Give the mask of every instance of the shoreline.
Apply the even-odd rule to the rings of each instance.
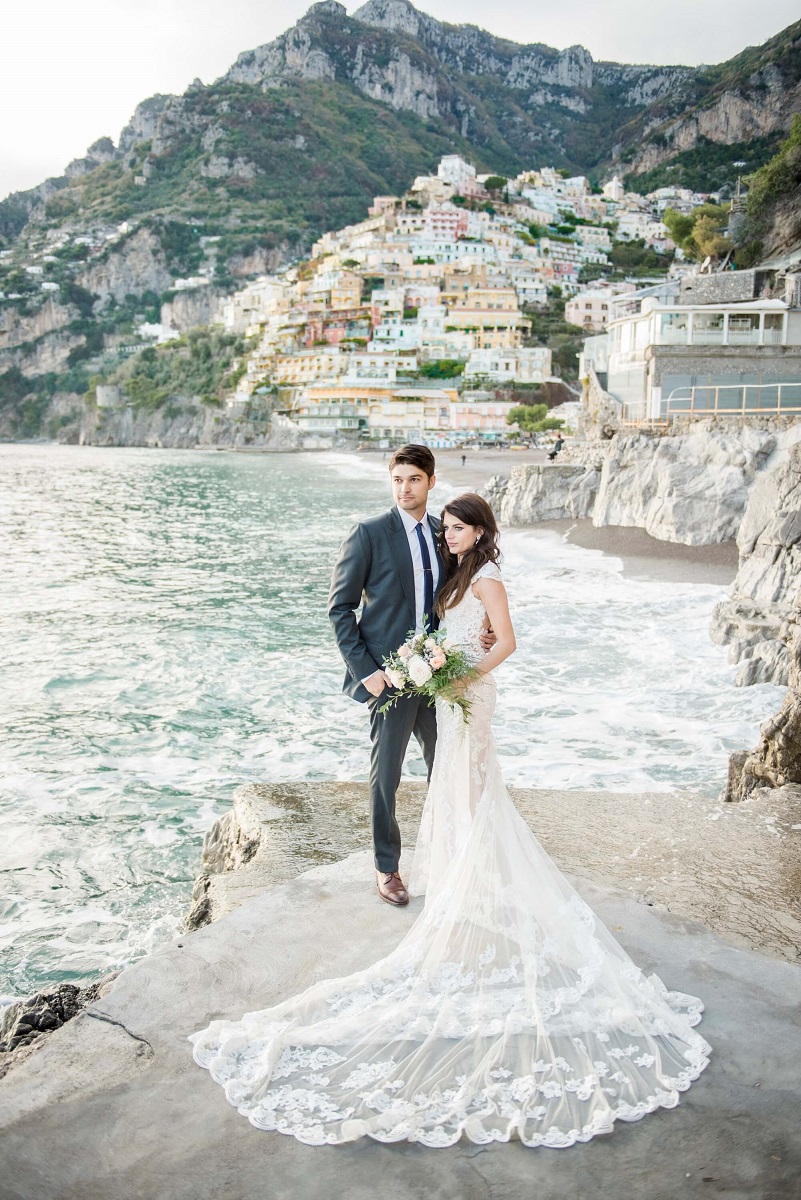
[[[734,581],[739,566],[739,556],[736,540],[695,546],[654,538],[639,526],[595,526],[591,518],[566,518],[515,526],[502,526],[502,534],[513,530],[535,536],[552,532],[569,544],[621,559],[625,578],[676,583],[728,586]],[[514,466],[542,464],[547,462],[547,450],[535,449],[525,451],[491,450],[468,453],[464,469],[461,464],[461,451],[441,451],[437,453],[438,477],[445,487],[480,491],[494,474],[508,474]]]

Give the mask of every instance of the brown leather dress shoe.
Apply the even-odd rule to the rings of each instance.
[[[409,897],[400,877],[397,872],[388,873],[376,871],[376,878],[378,891],[381,898],[388,903],[398,907],[408,905]]]

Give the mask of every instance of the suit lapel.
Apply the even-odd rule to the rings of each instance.
[[[416,610],[413,566],[407,533],[399,514],[396,509],[392,509],[389,514],[389,541],[396,563],[403,591],[408,604],[411,615],[411,627],[414,627],[416,619]]]
[[[439,537],[441,525],[440,519],[429,514],[429,520],[434,538],[434,542],[439,571],[437,587],[435,591],[435,596],[444,581],[446,568],[444,561],[440,552]]]

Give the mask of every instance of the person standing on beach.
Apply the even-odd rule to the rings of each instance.
[[[549,452],[548,457],[553,462],[564,445],[565,440],[561,433],[559,433],[554,443],[552,450]]]
[[[426,698],[404,694],[384,714],[379,711],[391,683],[381,663],[402,644],[409,630],[436,629],[435,600],[445,572],[438,547],[440,520],[426,512],[427,500],[436,483],[434,455],[426,446],[406,445],[393,454],[388,465],[395,506],[387,513],[358,523],[344,540],[333,573],[328,610],[337,643],[347,668],[342,691],[368,706],[371,739],[370,798],[376,880],[380,897],[392,905],[406,906],[409,897],[398,872],[402,841],[395,814],[396,793],[408,744],[413,733],[418,742],[430,777],[436,745],[436,713]],[[489,647],[496,641],[492,633],[486,639]],[[362,605],[361,619],[357,620],[356,610]]]

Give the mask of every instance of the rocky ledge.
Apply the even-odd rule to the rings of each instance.
[[[752,793],[746,804],[730,805],[691,792],[655,793],[580,792],[518,788],[510,789],[517,808],[562,870],[627,891],[634,899],[704,923],[716,933],[740,945],[795,962],[801,958],[801,901],[796,884],[801,868],[801,786],[764,787]],[[206,836],[187,929],[194,930],[222,918],[237,907],[309,869],[337,862],[345,845],[357,850],[369,847],[368,790],[365,783],[301,782],[243,786],[234,793],[232,809],[215,823]],[[414,842],[426,791],[425,784],[402,783],[398,796],[398,817],[405,846]]]
[[[622,793],[562,791],[516,788],[510,791],[520,812],[562,869],[600,885],[618,888],[635,902],[699,922],[735,945],[796,963],[801,953],[801,904],[796,883],[801,871],[801,787],[757,787],[743,804],[729,805],[691,793]],[[368,792],[366,783],[298,782],[244,786],[235,792],[232,807],[207,833],[186,927],[188,933],[224,920],[229,914],[308,872],[336,866],[344,846],[364,853],[369,845]],[[0,1026],[0,1076],[21,1062],[64,1022],[90,1008],[116,985],[114,973],[84,990],[65,984],[6,1007]],[[424,784],[402,783],[399,793],[398,814],[404,845],[413,845],[426,791]],[[366,859],[360,875],[372,895],[372,872]]]

